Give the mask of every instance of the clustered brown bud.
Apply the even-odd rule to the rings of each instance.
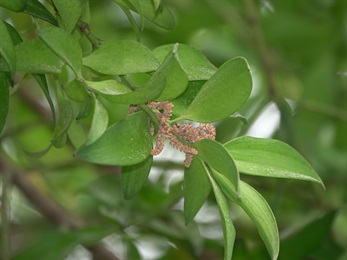
[[[168,122],[172,114],[173,104],[166,101],[160,102],[150,102],[146,104],[150,109],[152,109],[158,119],[159,123],[159,127],[158,132],[156,138],[156,146],[152,149],[151,154],[156,155],[160,154],[164,147],[164,140],[167,139],[172,146],[186,154],[186,158],[184,162],[185,166],[189,167],[194,155],[197,155],[198,151],[189,145],[193,143],[199,141],[203,139],[215,139],[216,134],[214,126],[210,124],[201,124],[195,128],[193,125],[185,123],[183,124],[176,124],[170,125]],[[154,127],[151,127],[151,134],[154,135]],[[131,107],[131,112],[135,110]]]

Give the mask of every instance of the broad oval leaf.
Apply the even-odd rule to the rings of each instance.
[[[9,88],[7,80],[5,73],[1,72],[0,73],[0,117],[0,135],[4,127],[8,112],[9,104]]]
[[[28,0],[27,3],[26,8],[24,11],[24,12],[33,16],[39,18],[52,24],[53,25],[58,26],[57,22],[54,16],[48,11],[46,7],[37,0]]]
[[[257,228],[260,235],[272,259],[277,259],[279,252],[279,245],[280,243],[278,229],[277,225],[276,220],[270,207],[266,201],[256,190],[246,183],[240,180],[240,187],[242,194],[242,199],[238,198],[236,190],[232,183],[224,176],[216,171],[212,171],[212,175],[216,180],[221,189],[226,196],[241,207],[245,211]]]
[[[187,224],[191,222],[206,200],[209,194],[211,189],[211,185],[206,174],[202,163],[199,159],[195,157],[192,161],[190,167],[186,168],[184,172],[184,209],[185,223]]]
[[[88,56],[83,59],[83,65],[84,65],[100,73],[110,75],[122,75],[130,73],[134,73],[154,71],[159,67],[159,63],[151,51],[145,46],[135,41],[126,40],[122,41],[117,41],[105,42],[100,48],[93,52]]]
[[[41,74],[50,73],[61,73],[61,69],[64,64],[60,58],[44,43],[40,40],[31,40],[25,41],[20,43],[15,46],[15,48],[17,59],[17,70],[24,72]]]
[[[236,234],[235,230],[230,214],[229,206],[224,193],[223,192],[220,186],[216,182],[209,171],[206,169],[205,171],[210,181],[215,197],[219,210],[222,222],[223,233],[224,239],[224,260],[232,260],[233,250]]]
[[[70,34],[63,30],[59,28],[55,27],[44,27],[46,28],[39,29],[37,33],[40,37],[57,55],[59,57],[73,70],[76,75],[78,79],[82,78],[81,74],[82,62],[82,51],[80,46],[77,40],[73,38]]]
[[[226,149],[219,143],[217,141],[209,139],[203,139],[198,142],[194,143],[193,146],[198,152],[198,157],[199,157],[212,168],[214,169],[226,177],[236,187],[240,197],[239,183],[240,179],[239,178],[239,173],[233,159]]]
[[[101,137],[91,144],[81,147],[76,150],[75,155],[79,159],[102,165],[111,165],[126,166],[140,163],[148,157],[152,148],[152,138],[149,132],[147,122],[147,117],[142,111],[134,114],[129,115],[118,123],[111,126],[107,129]]]
[[[138,164],[128,166],[124,166],[122,167],[121,178],[122,188],[124,196],[127,200],[131,198],[138,193],[145,183],[147,181],[153,161],[153,156],[150,155],[143,161]]]
[[[82,4],[80,0],[72,0],[74,1],[68,0],[53,0],[53,2],[59,14],[59,16],[63,25],[65,29],[68,33],[71,33],[78,21],[82,13]]]
[[[179,61],[183,69],[186,73],[190,81],[197,80],[207,80],[211,78],[213,74],[218,70],[201,52],[194,48],[188,45],[182,44],[178,44],[177,54],[179,58]],[[152,51],[160,62],[164,61],[166,56],[173,50],[174,44],[168,44],[156,48]]]
[[[11,76],[12,77],[13,77],[16,69],[16,55],[13,42],[7,28],[6,24],[1,19],[0,21],[0,33],[1,37],[0,44],[0,56],[4,59],[8,66]]]
[[[305,159],[302,155],[300,155],[297,151],[287,144],[278,140],[263,138],[257,138],[245,136],[234,139],[223,145],[233,157],[240,172],[248,174],[267,177],[286,178],[310,181],[318,183],[324,188],[324,184],[318,175]]]
[[[214,122],[225,118],[238,110],[246,101],[251,93],[252,83],[252,79],[246,60],[240,57],[238,57],[230,60],[223,64],[218,70],[203,86],[191,104],[182,116],[183,118],[201,122]]]
[[[0,6],[1,6],[9,10],[16,12],[20,12],[24,10],[26,6],[27,2],[27,0],[0,0]]]

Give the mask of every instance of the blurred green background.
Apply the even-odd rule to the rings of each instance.
[[[267,199],[276,216],[282,241],[279,259],[347,259],[347,2],[343,0],[261,0],[257,1],[225,0],[162,0],[163,4],[169,7],[175,17],[176,25],[172,31],[165,30],[146,21],[144,29],[140,35],[141,42],[151,49],[164,44],[177,42],[191,45],[200,50],[217,66],[236,56],[243,56],[248,60],[254,81],[252,96],[239,112],[248,119],[247,125],[238,118],[229,118],[217,124],[217,139],[222,143],[240,135],[277,138],[288,143],[300,152],[309,161],[325,183],[325,192],[317,185],[304,182],[241,176]],[[88,246],[100,241],[120,259],[222,259],[223,253],[222,231],[217,207],[212,195],[197,216],[195,222],[185,226],[182,211],[182,183],[183,167],[179,161],[182,155],[168,149],[161,158],[156,160],[149,180],[139,195],[130,200],[125,200],[121,192],[118,168],[96,166],[78,161],[73,158],[73,146],[69,144],[61,149],[51,149],[49,153],[40,159],[27,158],[25,151],[33,152],[45,148],[50,141],[52,131],[49,108],[40,89],[32,79],[23,83],[15,95],[11,96],[9,115],[5,129],[1,137],[1,156],[13,160],[15,167],[27,169],[26,174],[38,190],[60,204],[68,213],[84,219],[84,228],[72,231],[49,223],[15,186],[9,188],[7,194],[10,198],[9,231],[14,259],[91,259],[91,255],[81,244]],[[100,39],[137,39],[134,31],[123,12],[114,2],[107,0],[90,0],[90,15],[87,19],[93,33]],[[233,259],[269,259],[268,255],[254,225],[238,207],[232,206],[232,215],[236,227],[237,235]],[[24,39],[36,38],[35,29],[46,25],[44,21],[34,20],[27,14],[10,12],[0,7],[0,17],[14,25]],[[17,75],[15,83],[19,83],[24,75]],[[277,102],[284,97],[285,102]]]

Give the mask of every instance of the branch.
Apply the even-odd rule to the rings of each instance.
[[[68,212],[60,205],[56,202],[38,190],[31,182],[27,176],[26,172],[24,172],[11,164],[1,157],[0,158],[0,172],[5,173],[10,173],[12,178],[13,183],[17,186],[20,191],[25,195],[29,202],[38,209],[39,212],[52,223],[58,226],[64,226],[73,229],[77,229],[82,228],[85,224],[83,220],[72,215]],[[93,255],[93,259],[106,260],[118,260],[118,258],[109,251],[101,244],[97,244],[97,245],[86,247]]]

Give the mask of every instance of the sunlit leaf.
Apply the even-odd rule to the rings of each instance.
[[[8,66],[11,76],[12,77],[13,77],[16,69],[16,55],[13,42],[7,28],[6,24],[1,19],[0,22],[0,56],[4,59]]]
[[[53,25],[57,26],[57,22],[55,18],[46,8],[46,7],[37,0],[27,0],[27,4],[25,9],[24,12],[35,17],[39,18],[52,24]],[[75,1],[70,1],[73,2]]]
[[[77,40],[73,38],[70,34],[63,30],[59,28],[55,27],[45,27],[37,31],[38,34],[45,43],[73,70],[79,80],[81,78],[82,58],[82,51],[80,46]]]
[[[8,112],[9,104],[9,85],[5,73],[1,72],[0,73],[0,117],[0,135],[5,125],[5,124]]]
[[[207,80],[212,77],[212,75],[218,70],[201,52],[194,48],[188,45],[183,44],[179,44],[177,52],[178,59],[183,69],[186,73],[190,81],[195,80]],[[152,51],[160,62],[164,61],[165,57],[173,50],[174,44],[168,44],[156,48]]]
[[[246,101],[250,94],[252,86],[252,79],[246,60],[243,58],[238,57],[228,61],[221,66],[218,70],[203,86],[191,104],[182,116],[183,118],[201,122],[212,122],[220,120],[227,117],[238,110]]]
[[[111,126],[107,129],[101,137],[91,144],[78,148],[74,155],[78,158],[94,163],[106,165],[115,165],[124,166],[136,164],[141,162],[147,158],[152,148],[152,138],[149,132],[147,124],[147,117],[144,113],[141,112],[129,115],[118,123]]]
[[[80,0],[73,0],[75,1],[67,0],[53,0],[53,2],[59,14],[62,23],[66,31],[69,33],[73,30],[79,19],[82,13],[82,4]]]
[[[111,75],[122,75],[130,73],[147,72],[156,70],[159,66],[159,63],[153,54],[148,48],[141,44],[135,41],[125,40],[123,41],[117,41],[105,42],[100,48],[93,52],[88,56],[83,59],[83,65],[84,65],[100,73]]]
[[[211,189],[211,185],[205,172],[205,170],[201,162],[198,158],[194,158],[191,163],[190,167],[185,168],[184,177],[184,209],[185,223],[187,224],[191,222],[206,200],[209,194]]]
[[[0,6],[1,6],[9,10],[17,12],[20,12],[24,10],[26,6],[27,2],[27,0],[0,0]]]
[[[123,193],[125,198],[129,199],[136,195],[143,186],[147,180],[153,161],[153,156],[150,155],[150,156],[143,161],[137,164],[128,166],[122,166],[121,180]]]
[[[225,147],[232,156],[240,172],[248,174],[267,177],[286,178],[310,181],[318,183],[324,187],[324,184],[318,175],[305,159],[302,155],[300,155],[297,151],[287,144],[278,140],[243,136],[232,140],[225,144],[224,145]]]

